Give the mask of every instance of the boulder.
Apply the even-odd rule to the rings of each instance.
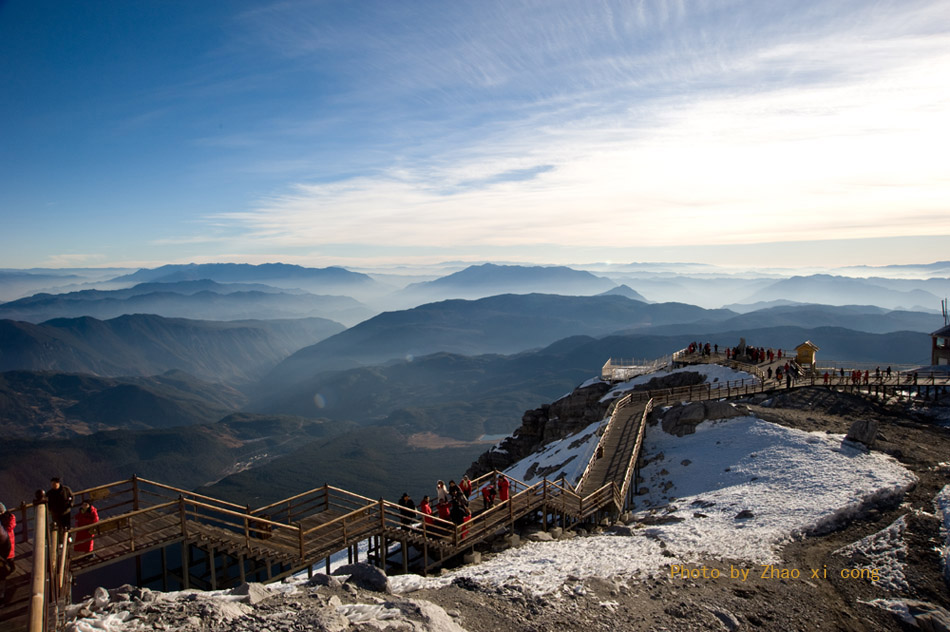
[[[695,432],[695,428],[704,421],[733,418],[742,415],[735,407],[726,402],[710,401],[706,402],[694,402],[683,405],[671,407],[663,416],[661,426],[664,431],[675,436],[681,437]]]
[[[270,594],[267,588],[259,583],[248,583],[246,582],[230,590],[231,595],[246,597],[242,601],[250,605],[255,605],[267,598]]]
[[[694,434],[696,426],[700,424],[705,418],[705,410],[704,405],[700,402],[689,403],[689,404],[671,407],[664,415],[661,424],[663,431],[669,434],[680,437],[689,434]]]
[[[926,602],[911,600],[907,600],[903,603],[907,606],[909,614],[920,629],[926,632],[950,632],[950,612],[939,606]]]
[[[550,533],[542,531],[530,533],[526,536],[529,540],[537,542],[549,542],[554,540]]]
[[[341,582],[335,577],[321,573],[316,573],[313,577],[308,580],[307,585],[311,587],[321,587],[319,586],[337,588],[342,586]]]
[[[368,563],[356,563],[341,566],[332,572],[334,576],[350,575],[345,581],[345,585],[354,585],[360,588],[376,592],[391,593],[391,589],[386,574],[380,569]]]
[[[704,402],[705,414],[705,419],[709,420],[728,419],[740,416],[742,413],[731,404],[727,402],[717,401]]]
[[[846,436],[846,440],[863,444],[869,448],[872,447],[877,435],[878,429],[878,422],[871,419],[860,419],[852,423]]]

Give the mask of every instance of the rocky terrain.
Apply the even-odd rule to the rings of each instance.
[[[639,577],[573,577],[544,593],[534,593],[515,579],[503,585],[458,576],[439,585],[419,587],[401,577],[385,578],[370,567],[337,568],[338,578],[319,575],[274,586],[245,586],[227,595],[164,595],[139,589],[101,593],[77,607],[94,618],[74,619],[71,629],[171,629],[198,632],[260,630],[465,630],[469,632],[590,630],[911,630],[946,630],[950,624],[950,602],[938,552],[945,544],[933,499],[950,480],[950,435],[942,423],[950,413],[946,405],[913,406],[894,402],[882,404],[818,388],[795,391],[772,398],[758,397],[739,404],[764,420],[802,430],[845,434],[856,420],[877,420],[880,429],[871,449],[892,455],[916,475],[918,482],[902,499],[870,507],[851,521],[787,544],[780,552],[781,561],[768,568],[715,557],[691,563],[692,577],[673,576],[667,567]],[[625,537],[643,526],[635,523],[599,525],[593,529]],[[860,568],[881,568],[879,580],[842,575]],[[703,576],[702,567],[724,570],[720,577]],[[731,567],[751,571],[744,579],[729,575]],[[907,545],[902,548],[889,545],[897,537]],[[884,558],[896,556],[897,564],[888,567]],[[584,538],[588,533],[580,529],[571,536]],[[788,575],[792,568],[800,571],[798,578]]]
[[[497,450],[491,450],[482,454],[466,473],[473,479],[495,469],[503,470],[534,453],[550,442],[577,433],[593,423],[604,419],[610,412],[614,399],[603,399],[611,387],[607,382],[595,381],[577,388],[554,402],[523,413],[521,426],[499,445]],[[703,382],[704,376],[699,372],[690,371],[655,377],[630,389],[636,391],[670,388],[694,385]]]

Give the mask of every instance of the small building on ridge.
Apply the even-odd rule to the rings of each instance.
[[[950,365],[950,324],[930,334],[932,337],[932,352],[931,365]]]

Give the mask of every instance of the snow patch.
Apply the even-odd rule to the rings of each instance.
[[[600,437],[596,430],[608,420],[593,423],[579,432],[547,445],[539,452],[525,458],[504,471],[507,476],[531,485],[541,481],[545,478],[549,480],[556,480],[562,477],[572,485],[581,477],[588,464]]]
[[[942,546],[938,548],[943,564],[945,581],[950,582],[950,484],[941,489],[934,499],[935,512],[941,523],[940,529],[942,537]]]
[[[460,577],[496,587],[515,585],[532,594],[565,594],[561,587],[581,577],[620,577],[634,580],[668,575],[670,564],[687,564],[712,559],[734,559],[754,564],[777,563],[780,546],[805,534],[826,529],[876,504],[900,495],[915,483],[916,477],[888,455],[862,451],[843,442],[843,435],[811,433],[779,426],[754,417],[702,422],[693,434],[678,439],[653,426],[647,432],[644,456],[647,462],[640,471],[649,490],[637,500],[639,519],[650,524],[635,525],[631,535],[600,535],[547,542],[530,542],[485,559],[481,564],[463,567],[436,578],[393,578],[395,592],[438,587]]]
[[[905,578],[904,569],[908,553],[905,535],[907,527],[905,514],[884,529],[833,552],[852,559],[864,557],[869,563],[863,565],[859,564],[854,567],[875,571],[880,578],[877,585],[895,592],[909,591],[910,587]]]
[[[711,384],[724,383],[728,381],[747,380],[759,381],[757,377],[747,372],[737,370],[717,364],[703,364],[653,372],[633,378],[616,386],[601,398],[600,402],[605,402],[615,399],[632,390],[637,386],[648,383],[653,377],[662,377],[673,374],[686,372],[699,373],[705,376],[704,383]]]

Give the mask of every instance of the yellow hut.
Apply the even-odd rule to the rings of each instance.
[[[795,348],[797,355],[796,360],[799,365],[804,366],[814,366],[815,362],[816,353],[820,348],[809,340],[807,340]]]

